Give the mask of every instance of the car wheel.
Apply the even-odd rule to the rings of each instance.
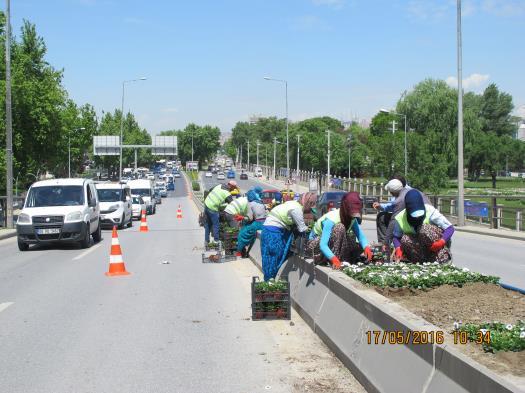
[[[22,241],[18,238],[18,249],[23,252],[28,250],[29,249],[29,245],[26,243]]]
[[[101,227],[100,221],[99,219],[98,226],[98,227],[95,233],[93,233],[93,239],[96,244],[102,240]]]
[[[91,241],[90,229],[89,224],[86,224],[85,233],[83,238],[80,242],[80,247],[84,249],[90,247]]]
[[[128,221],[127,227],[130,228],[133,226],[133,218],[132,214],[130,214],[129,223]]]
[[[125,214],[123,213],[120,224],[119,223],[118,229],[123,229],[125,224]]]

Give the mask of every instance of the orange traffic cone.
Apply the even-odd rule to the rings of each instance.
[[[177,210],[177,216],[175,216],[179,219],[182,219],[182,212],[180,204],[179,205],[179,206]]]
[[[121,248],[118,237],[117,232],[116,226],[113,227],[111,247],[110,260],[109,271],[104,274],[108,276],[129,275],[130,273],[126,271],[125,265],[123,261]]]
[[[141,232],[148,232],[149,230],[147,223],[146,216],[146,211],[144,210],[142,210],[141,218],[140,231]]]

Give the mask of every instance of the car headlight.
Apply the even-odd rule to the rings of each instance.
[[[83,215],[81,211],[76,211],[68,214],[65,221],[69,222],[80,221],[83,219]]]
[[[19,214],[17,222],[19,224],[29,224],[31,223],[31,219],[29,215],[24,213],[20,213],[22,214]]]

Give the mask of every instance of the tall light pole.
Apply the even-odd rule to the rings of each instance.
[[[464,173],[463,150],[463,101],[462,78],[462,39],[461,16],[461,0],[457,0],[457,69],[458,77],[457,75],[458,83],[458,226],[465,226],[464,207]]]
[[[247,170],[249,173],[250,167],[250,142],[248,139],[247,144]]]
[[[124,110],[124,106],[125,88],[125,84],[128,83],[146,80],[148,78],[144,77],[140,77],[142,78],[130,80],[126,80],[122,82],[122,94],[121,111],[120,132],[120,150],[119,171],[119,181],[123,180],[122,179],[122,160],[123,146],[122,148],[123,142],[123,130]]]
[[[289,144],[289,130],[288,109],[288,103],[287,82],[286,80],[276,79],[269,77],[264,77],[265,80],[280,82],[285,84],[285,94],[286,116],[286,145],[287,167],[287,176],[289,179],[290,175],[290,165]]]
[[[404,119],[404,167],[404,172],[405,180],[407,177],[408,160],[407,155],[407,116],[404,114],[399,113],[392,111],[391,111],[384,109],[380,109],[381,114],[382,113],[393,114],[393,115],[402,116]]]
[[[70,138],[72,130],[71,132],[71,129],[68,133],[68,177],[71,178],[71,143]],[[85,130],[84,126],[79,128],[75,129],[72,131],[76,132]]]
[[[328,140],[327,141],[327,188],[331,187],[330,186],[330,167],[331,155],[330,136],[331,131],[330,130],[326,130]]]
[[[297,168],[296,173],[297,171],[296,177],[299,176],[300,162],[300,136],[298,133],[297,138]]]
[[[276,178],[276,148],[278,143],[281,143],[279,142],[278,142],[276,137],[274,137],[274,144],[273,161],[273,175],[274,181]]]
[[[6,66],[6,191],[7,197],[6,204],[6,228],[13,228],[13,160],[12,137],[13,132],[12,127],[11,89],[11,52],[10,47],[11,43],[10,6],[10,0],[6,0],[6,35],[5,44]]]
[[[193,164],[194,158],[194,131],[192,128],[192,142],[191,149],[192,158],[191,160]]]
[[[256,165],[258,169],[259,167],[259,151],[260,141],[258,140],[256,141],[257,151],[256,155],[257,159],[257,163]]]
[[[350,133],[347,138],[348,146],[348,179],[351,179],[351,146],[352,134]]]

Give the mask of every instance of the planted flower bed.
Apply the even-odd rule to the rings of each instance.
[[[290,293],[289,282],[280,280],[258,281],[258,277],[252,277],[252,320],[279,319],[290,319],[291,315],[290,300]]]
[[[374,287],[378,292],[394,301],[438,327],[445,335],[445,344],[453,345],[462,352],[496,372],[508,374],[525,379],[525,296],[518,292],[507,290],[498,285],[499,277],[485,275],[451,265],[442,265],[435,263],[412,264],[400,263],[371,264],[367,265],[361,263],[344,269],[347,275],[367,285]]]
[[[425,289],[447,284],[461,287],[463,284],[476,282],[491,283],[495,284],[499,282],[499,278],[494,276],[488,276],[473,272],[466,268],[459,268],[453,265],[446,265],[435,263],[429,263],[417,264],[403,263],[365,264],[361,263],[345,268],[344,271],[347,275],[365,284],[380,287],[404,288]]]

